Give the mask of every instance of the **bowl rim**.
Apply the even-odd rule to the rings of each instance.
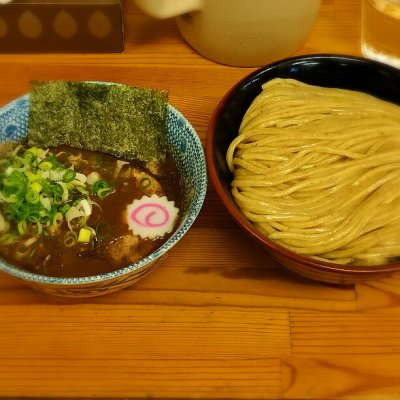
[[[298,264],[301,264],[311,270],[328,273],[342,274],[347,277],[362,275],[366,277],[372,277],[376,275],[387,274],[400,270],[400,263],[389,263],[373,266],[342,265],[315,259],[296,253],[273,241],[267,238],[248,221],[234,203],[234,201],[228,198],[219,178],[214,161],[214,144],[215,131],[219,118],[223,112],[227,101],[233,96],[236,91],[250,83],[253,79],[267,71],[272,70],[286,63],[295,63],[299,61],[316,60],[331,60],[337,62],[355,62],[378,66],[390,72],[395,72],[400,73],[399,69],[383,63],[365,58],[363,57],[329,53],[324,53],[320,54],[309,54],[291,57],[280,60],[259,68],[245,76],[236,83],[226,92],[217,105],[211,117],[207,131],[206,150],[206,157],[210,179],[220,199],[229,213],[240,227],[242,227],[245,233],[262,245],[272,258],[274,252],[281,256],[285,257]],[[262,81],[263,83],[268,81],[268,79]]]
[[[105,273],[81,277],[61,277],[42,275],[19,268],[9,263],[0,257],[0,270],[10,275],[28,282],[44,284],[53,286],[79,286],[94,283],[99,283],[121,277],[132,272],[137,271],[168,253],[174,246],[188,231],[198,216],[203,206],[207,191],[208,179],[206,158],[204,149],[200,138],[196,131],[192,125],[181,112],[169,103],[167,103],[168,113],[167,119],[172,115],[184,122],[186,128],[190,131],[193,143],[200,156],[197,160],[203,178],[201,184],[196,185],[197,191],[197,196],[192,200],[196,203],[196,207],[192,207],[185,219],[181,222],[180,226],[163,245],[159,247],[149,255],[134,263],[128,266]],[[6,104],[0,107],[0,115],[16,106],[17,102],[29,102],[29,92],[12,100]],[[99,81],[89,81],[105,84],[119,84],[119,83]]]

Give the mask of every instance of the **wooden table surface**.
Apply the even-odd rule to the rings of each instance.
[[[0,276],[0,397],[52,397],[281,399],[399,399],[400,393],[400,277],[341,287],[309,281],[291,273],[275,263],[237,227],[220,203],[211,184],[199,219],[158,269],[137,284],[114,294],[87,300],[70,300],[49,297],[27,288],[4,274]],[[148,18],[127,2],[125,6],[126,51],[122,54],[64,55],[0,55],[0,105],[29,90],[29,81],[37,79],[75,79],[108,80],[167,89],[170,94],[170,102],[191,121],[204,143],[210,117],[220,99],[229,88],[254,69],[222,66],[202,58],[187,46],[180,37],[172,20],[159,21]],[[360,56],[360,0],[323,0],[318,21],[308,41],[298,54],[333,52]]]

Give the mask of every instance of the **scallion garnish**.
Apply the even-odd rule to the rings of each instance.
[[[145,189],[151,186],[151,182],[150,178],[146,177],[145,177],[140,180],[140,185]]]
[[[28,203],[34,204],[38,203],[40,199],[39,194],[38,192],[31,189],[25,193],[25,198]]]
[[[48,161],[45,161],[41,162],[38,166],[38,168],[44,171],[50,171],[53,167],[52,163]]]
[[[71,230],[86,228],[86,223],[91,213],[91,195],[104,197],[113,192],[107,181],[99,179],[92,185],[87,182],[87,176],[75,170],[68,157],[64,157],[65,165],[49,151],[34,147],[26,148],[19,144],[8,159],[0,160],[0,208],[5,220],[15,224],[14,231],[2,232],[0,238],[0,244],[6,244],[11,243],[19,237],[29,234],[36,236],[41,234],[49,235],[66,220],[71,233],[65,236],[64,245],[69,246],[74,245],[78,239],[78,233]]]
[[[94,183],[94,184],[92,188],[93,193],[98,196],[100,197],[104,197],[103,193],[107,193],[104,190],[109,191],[107,190],[111,188],[110,187],[107,181],[100,179]],[[107,194],[111,193],[111,189],[110,191]]]
[[[63,175],[63,182],[67,183],[71,182],[75,179],[76,175],[76,172],[72,169],[70,168],[66,170],[65,171]]]

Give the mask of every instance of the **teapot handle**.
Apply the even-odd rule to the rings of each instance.
[[[164,19],[177,16],[183,14],[193,11],[201,9],[204,0],[135,0],[136,5],[143,11],[149,15],[155,18]]]

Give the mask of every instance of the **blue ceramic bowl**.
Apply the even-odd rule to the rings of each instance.
[[[182,220],[180,225],[167,242],[147,257],[127,267],[103,274],[76,278],[67,278],[45,276],[25,271],[12,265],[0,259],[0,270],[37,290],[54,295],[69,297],[87,297],[105,294],[121,289],[137,281],[152,271],[155,267],[159,265],[167,254],[174,246],[187,232],[197,217],[201,209],[207,189],[207,172],[204,151],[199,137],[191,125],[182,114],[170,105],[168,105],[168,131],[167,135],[180,173],[186,182],[182,210]],[[0,142],[8,140],[17,141],[25,137],[27,130],[29,110],[29,95],[24,95],[0,109]]]

